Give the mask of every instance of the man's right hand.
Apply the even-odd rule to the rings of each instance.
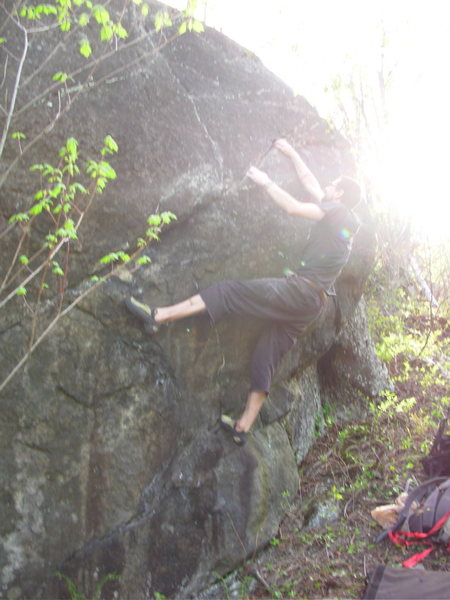
[[[283,138],[281,138],[274,141],[274,147],[280,151],[287,156],[290,157],[297,154],[295,150],[287,140]]]

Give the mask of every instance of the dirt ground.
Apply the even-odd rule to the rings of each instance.
[[[372,518],[370,512],[375,507],[393,502],[409,480],[420,481],[427,479],[420,464],[420,448],[395,450],[379,440],[366,438],[365,424],[354,426],[354,437],[348,438],[360,458],[360,462],[349,461],[337,428],[333,427],[326,436],[314,445],[302,466],[302,483],[297,497],[293,501],[290,512],[280,527],[279,534],[271,543],[271,547],[253,562],[247,565],[246,576],[256,579],[257,583],[252,592],[240,597],[252,599],[281,598],[311,599],[332,598],[362,598],[369,574],[378,565],[400,566],[403,561],[425,547],[399,548],[388,539],[376,544],[375,540],[383,530]],[[304,505],[304,499],[323,495],[324,488],[340,508],[340,516],[316,529],[304,530],[303,525],[307,516]],[[421,564],[428,570],[450,570],[449,554],[438,546]],[[346,444],[347,452],[351,444]]]
[[[406,548],[397,546],[387,538],[376,545],[375,540],[384,529],[372,519],[371,512],[376,507],[392,503],[409,485],[413,487],[427,478],[420,460],[428,453],[440,422],[450,404],[447,381],[436,379],[434,384],[425,384],[422,366],[419,361],[412,369],[408,378],[400,378],[395,387],[396,394],[386,398],[385,405],[374,407],[373,417],[365,422],[329,426],[324,436],[316,441],[301,466],[301,484],[296,498],[286,498],[288,513],[271,545],[243,567],[233,597],[255,600],[278,598],[313,599],[332,598],[339,599],[362,598],[370,572],[378,565],[401,567],[403,561],[426,547],[422,545]],[[429,570],[450,570],[449,553],[442,547],[438,547],[417,567]],[[317,501],[326,506],[327,518],[311,527]],[[391,365],[391,374],[395,379],[397,367]]]

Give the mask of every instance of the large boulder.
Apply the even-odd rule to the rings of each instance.
[[[175,323],[150,338],[121,304],[130,293],[160,305],[175,302],[220,279],[282,275],[285,268],[295,268],[309,225],[288,217],[243,177],[249,165],[257,163],[297,196],[302,194],[291,166],[270,147],[272,139],[284,135],[297,145],[322,183],[354,168],[348,145],[308,103],[267,70],[255,56],[211,29],[200,35],[187,34],[154,52],[161,35],[150,31],[142,42],[103,61],[93,77],[105,81],[80,95],[65,117],[29,151],[29,162],[50,161],[70,134],[91,152],[108,133],[119,143],[119,156],[112,161],[119,176],[92,210],[76,245],[66,304],[85,291],[87,277],[98,270],[97,259],[141,235],[146,215],[170,209],[179,217],[147,252],[153,262],[127,277],[113,278],[89,295],[62,319],[2,392],[0,426],[2,487],[0,508],[2,593],[8,598],[69,598],[66,583],[54,575],[59,570],[89,597],[104,575],[119,574],[104,587],[104,598],[150,598],[157,592],[172,598],[186,598],[260,549],[275,534],[286,507],[285,497],[294,494],[298,485],[297,466],[315,435],[327,382],[323,356],[334,364],[333,401],[339,397],[343,341],[337,335],[351,321],[373,261],[374,237],[365,208],[359,211],[363,222],[352,258],[339,283],[338,294],[315,329],[304,336],[284,360],[267,403],[246,446],[238,449],[216,424],[221,411],[240,414],[248,387],[247,370],[250,352],[261,324],[236,319],[211,328],[206,316]],[[26,309],[19,297],[3,310],[0,327],[0,371],[3,379],[26,349],[29,330]],[[25,75],[41,66],[40,75],[30,83],[30,95],[40,93],[40,82],[51,79],[63,52],[66,71],[75,71],[78,61],[69,41],[46,62],[52,42],[52,38],[33,47]],[[36,181],[22,168],[3,185],[4,217],[21,208],[23,198],[32,193]],[[51,91],[30,111],[23,111],[14,129],[38,133],[57,101]],[[123,15],[132,41],[144,32],[131,5]],[[2,237],[2,257],[15,251],[15,233]],[[3,174],[14,159],[15,147],[8,145],[1,168]],[[344,377],[345,395],[358,379],[356,361],[352,378]],[[360,365],[373,360],[361,344],[357,349]],[[385,383],[366,384],[365,393],[375,394]],[[118,10],[123,3],[113,0],[110,10]]]

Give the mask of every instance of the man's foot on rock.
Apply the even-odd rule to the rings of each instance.
[[[144,327],[147,332],[151,334],[155,334],[160,329],[161,325],[155,321],[154,314],[155,309],[152,307],[136,300],[133,296],[125,298],[124,303],[128,310],[142,321],[144,322]]]
[[[224,430],[232,434],[233,441],[238,445],[242,446],[246,443],[247,437],[247,433],[243,431],[236,431],[236,424],[231,417],[227,416],[229,415],[222,414],[220,418],[220,424]]]

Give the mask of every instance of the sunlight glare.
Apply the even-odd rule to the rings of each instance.
[[[386,202],[392,203],[392,209],[416,223],[422,235],[450,235],[448,220],[450,216],[450,192],[446,183],[450,126],[449,115],[450,97],[445,60],[450,54],[450,26],[443,0],[379,0],[375,3],[358,0],[316,0],[308,5],[297,0],[262,1],[258,0],[207,0],[206,6],[199,0],[198,16],[223,33],[254,52],[269,68],[318,109],[323,118],[332,117],[333,98],[324,91],[337,74],[351,73],[353,69],[361,69],[371,78],[375,89],[382,54],[386,73],[393,75],[386,90],[386,100],[389,117],[387,127],[372,127],[370,143],[362,161],[365,175],[370,177]],[[178,8],[186,7],[186,0],[172,0],[170,4]],[[381,48],[384,33],[388,42]],[[378,146],[378,152],[373,151],[373,145]]]

